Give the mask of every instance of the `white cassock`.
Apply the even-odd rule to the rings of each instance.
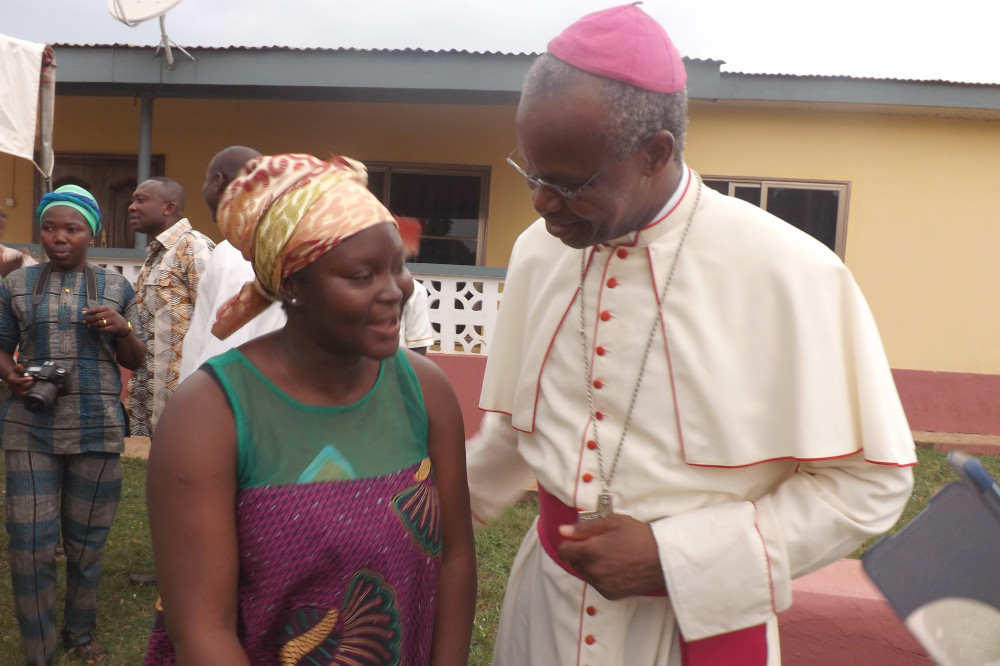
[[[482,522],[495,518],[535,477],[542,488],[567,506],[593,510],[601,487],[585,382],[591,382],[605,472],[610,471],[654,316],[661,316],[611,488],[615,511],[652,524],[669,597],[635,597],[612,602],[559,566],[541,547],[536,528],[527,533],[511,572],[494,658],[501,665],[681,664],[678,631],[690,642],[765,624],[768,665],[780,663],[775,616],[792,603],[791,580],[841,557],[894,524],[910,495],[915,449],[873,318],[854,280],[839,258],[817,241],[762,210],[701,185],[698,176],[686,168],[681,184],[653,223],[616,241],[583,251],[570,248],[548,234],[540,220],[520,235],[512,255],[479,405],[489,412],[467,451],[474,513]],[[578,300],[581,252],[586,252],[584,332],[592,371],[586,378]],[[657,302],[688,219],[693,221],[663,305]]]

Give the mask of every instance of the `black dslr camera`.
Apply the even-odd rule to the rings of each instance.
[[[66,394],[68,389],[68,373],[66,369],[52,361],[45,361],[38,364],[31,364],[25,369],[24,376],[31,377],[35,380],[23,398],[28,410],[32,412],[37,412],[52,409],[58,396]]]

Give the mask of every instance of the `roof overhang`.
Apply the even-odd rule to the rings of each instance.
[[[73,95],[129,96],[150,95],[156,97],[325,100],[342,101],[505,104],[517,103],[522,78],[534,58],[530,55],[479,54],[459,52],[257,49],[190,49],[196,63],[179,56],[172,71],[161,57],[155,57],[155,49],[142,47],[62,46],[57,47],[59,93]]]
[[[453,51],[261,48],[188,48],[197,61],[178,56],[173,70],[151,47],[84,45],[55,45],[59,65],[57,91],[63,95],[315,100],[402,103],[516,104],[522,80],[535,55]],[[771,75],[721,72],[722,61],[687,59],[689,97],[694,100],[796,104],[901,106],[915,108],[1000,110],[1000,85],[816,76]]]
[[[936,109],[971,109],[1000,110],[1000,85],[954,83],[939,81],[921,81],[840,77],[773,75],[723,73],[720,77],[720,94],[713,99],[732,101],[867,105]]]

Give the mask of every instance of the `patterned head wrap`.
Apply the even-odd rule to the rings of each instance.
[[[91,193],[81,187],[72,184],[62,186],[43,196],[36,210],[36,214],[39,224],[44,213],[50,208],[56,206],[67,206],[76,210],[82,214],[90,227],[95,238],[101,230],[101,213],[96,200]]]
[[[256,157],[248,162],[222,195],[217,212],[217,222],[223,234],[252,263],[256,277],[255,281],[244,285],[241,291],[220,308],[212,333],[223,340],[265,309],[273,301],[277,300],[281,280],[310,264],[348,237],[376,224],[395,221],[389,212],[367,188],[367,171],[363,164],[347,157],[332,157],[328,162],[303,153]]]

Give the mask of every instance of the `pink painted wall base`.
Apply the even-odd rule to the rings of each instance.
[[[487,357],[483,356],[461,355],[429,353],[428,358],[432,359],[444,372],[454,388],[462,411],[465,424],[465,432],[467,438],[476,433],[483,414],[478,405],[481,392]]]
[[[893,370],[893,374],[911,429],[919,431],[1000,436],[1000,375],[935,372],[912,370]],[[464,415],[467,436],[477,431],[482,414],[477,407],[487,358],[483,356],[454,355],[430,353],[430,357],[441,367],[455,388]]]
[[[911,430],[918,431],[988,435],[1000,435],[1000,375],[925,371],[917,370],[893,370],[893,375]]]
[[[934,663],[908,631],[885,599],[864,573],[859,560],[842,559],[793,582],[793,606],[778,616],[783,663],[798,666],[930,666]]]

